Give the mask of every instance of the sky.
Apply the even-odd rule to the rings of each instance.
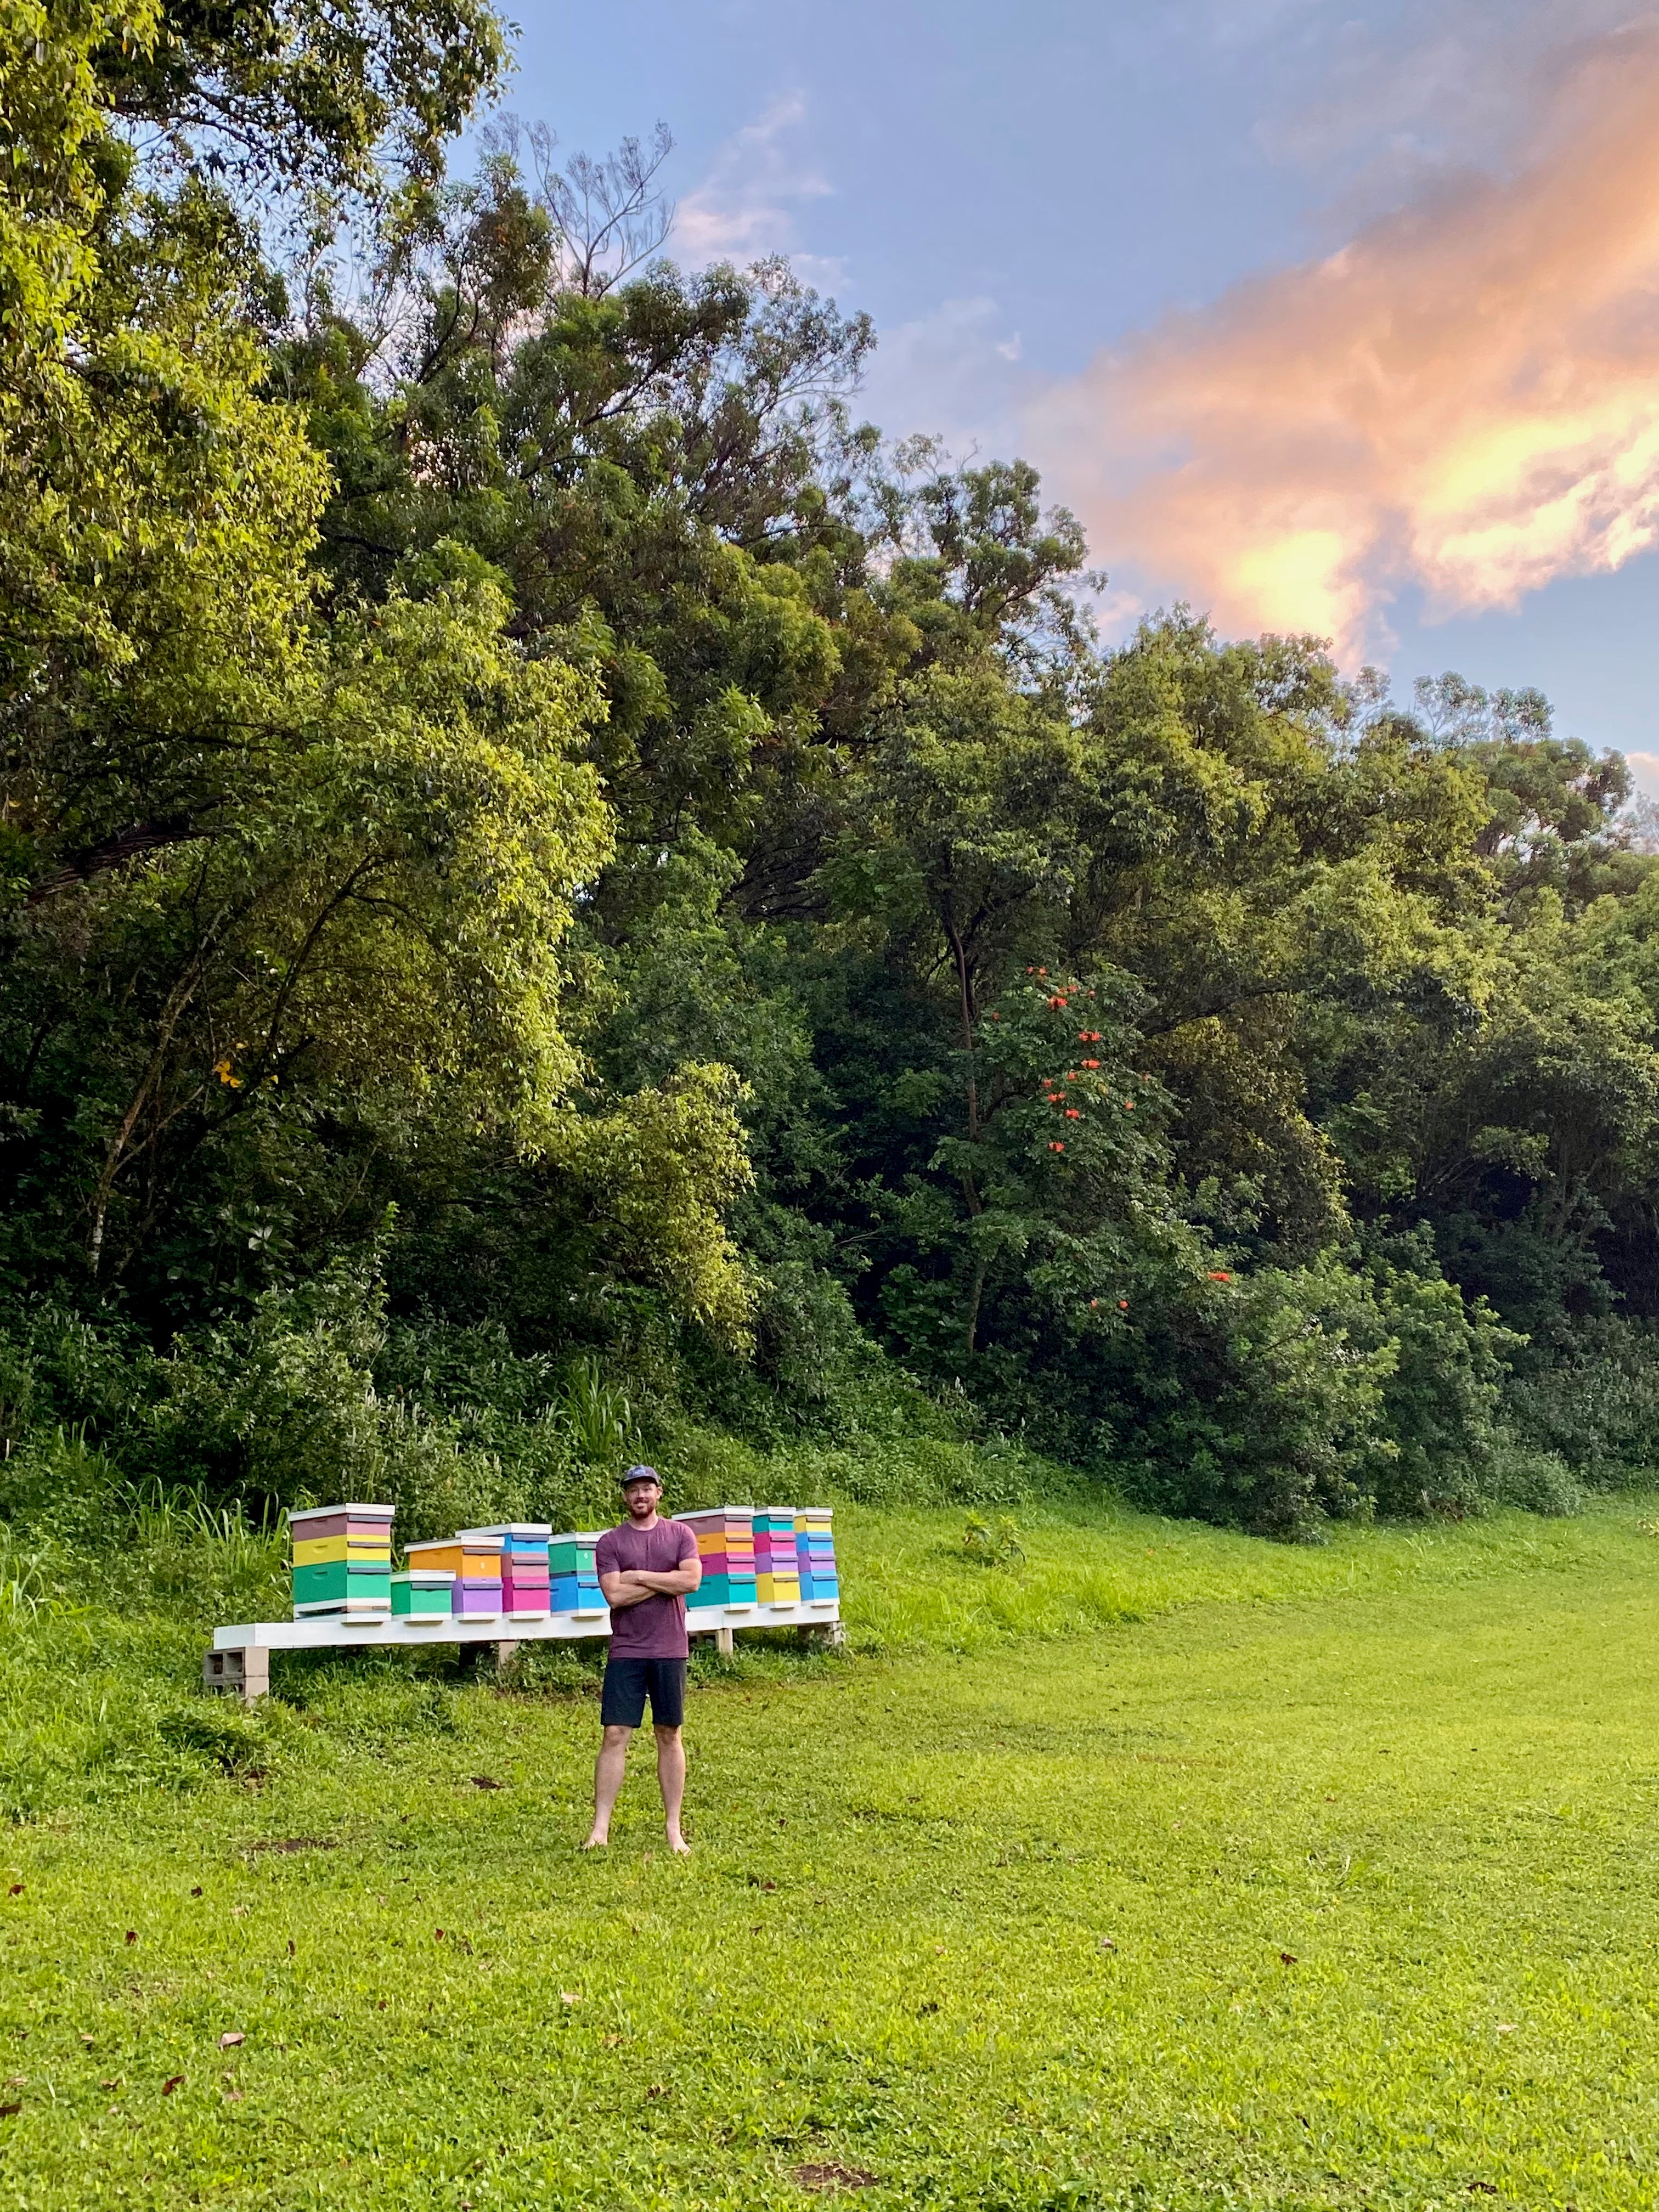
[[[1308,629],[1329,638],[1344,668],[1386,667],[1403,698],[1415,677],[1455,668],[1478,683],[1545,690],[1563,732],[1626,751],[1643,787],[1659,795],[1659,7],[1564,0],[614,0],[603,9],[520,0],[519,69],[504,105],[593,154],[664,121],[674,135],[672,253],[690,264],[785,251],[804,279],[874,318],[881,337],[860,409],[891,434],[938,434],[958,459],[1023,456],[1041,466],[1048,496],[1078,513],[1109,580],[1098,610],[1109,637],[1178,599],[1209,613],[1226,635]]]

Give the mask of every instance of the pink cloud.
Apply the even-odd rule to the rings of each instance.
[[[1032,404],[1025,442],[1090,527],[1093,556],[1148,590],[1191,598],[1229,629],[1312,629],[1353,654],[1376,633],[1391,592],[1410,582],[1439,614],[1506,606],[1559,575],[1611,569],[1659,540],[1659,27],[1651,21],[1585,45],[1545,104],[1522,163],[1504,178],[1462,176],[1428,186],[1412,206],[1368,224],[1337,254],[1237,286],[1208,312],[1174,316]]]

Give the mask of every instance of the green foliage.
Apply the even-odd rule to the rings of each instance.
[[[851,1489],[1010,1504],[1021,1485],[991,1448],[1057,1457],[1159,1505],[1297,1538],[1369,1513],[1466,1513],[1513,1497],[1558,1511],[1659,1451],[1646,1332],[1659,1316],[1659,875],[1620,821],[1626,767],[1555,730],[1545,700],[1439,677],[1398,706],[1374,672],[1347,684],[1315,638],[1229,642],[1181,607],[1103,651],[1083,610],[1085,536],[1020,459],[955,470],[926,438],[892,449],[850,411],[874,333],[773,262],[687,274],[653,257],[665,139],[556,173],[547,131],[494,126],[470,179],[446,175],[442,153],[501,76],[502,27],[477,0],[184,10],[152,0],[55,11],[11,0],[0,62],[0,1412],[17,1500],[69,1535],[113,1479],[270,1510],[342,1488],[395,1490],[410,1527],[506,1511],[592,1519],[623,1455],[715,1426],[752,1446],[848,1452]],[[625,198],[620,226],[585,233],[580,179]]]
[[[1018,1527],[1012,1516],[1000,1516],[994,1527],[979,1516],[969,1514],[964,1522],[962,1541],[965,1555],[985,1565],[1006,1568],[1023,1564],[1025,1557]]]

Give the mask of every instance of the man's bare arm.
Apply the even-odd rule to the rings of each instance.
[[[624,1608],[636,1604],[655,1593],[639,1584],[637,1576],[631,1571],[617,1571],[602,1575],[599,1579],[602,1593],[611,1609]]]
[[[699,1587],[702,1577],[701,1559],[692,1559],[672,1571],[637,1570],[625,1571],[625,1578],[643,1587],[646,1593],[674,1595],[688,1595]]]
[[[700,1586],[702,1573],[700,1559],[693,1559],[672,1572],[637,1570],[616,1571],[600,1577],[601,1589],[610,1607],[625,1608],[654,1595],[686,1595]]]

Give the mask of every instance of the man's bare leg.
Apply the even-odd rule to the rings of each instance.
[[[633,1730],[629,1727],[613,1724],[604,1727],[601,1745],[596,1761],[594,1781],[594,1814],[592,1832],[581,1848],[589,1850],[604,1847],[608,1844],[611,1819],[624,1776],[627,1751]]]
[[[657,1746],[657,1769],[664,1809],[666,1834],[671,1850],[678,1854],[688,1854],[690,1849],[682,1835],[680,1823],[685,1778],[685,1756],[680,1728],[657,1726],[654,1730]]]

